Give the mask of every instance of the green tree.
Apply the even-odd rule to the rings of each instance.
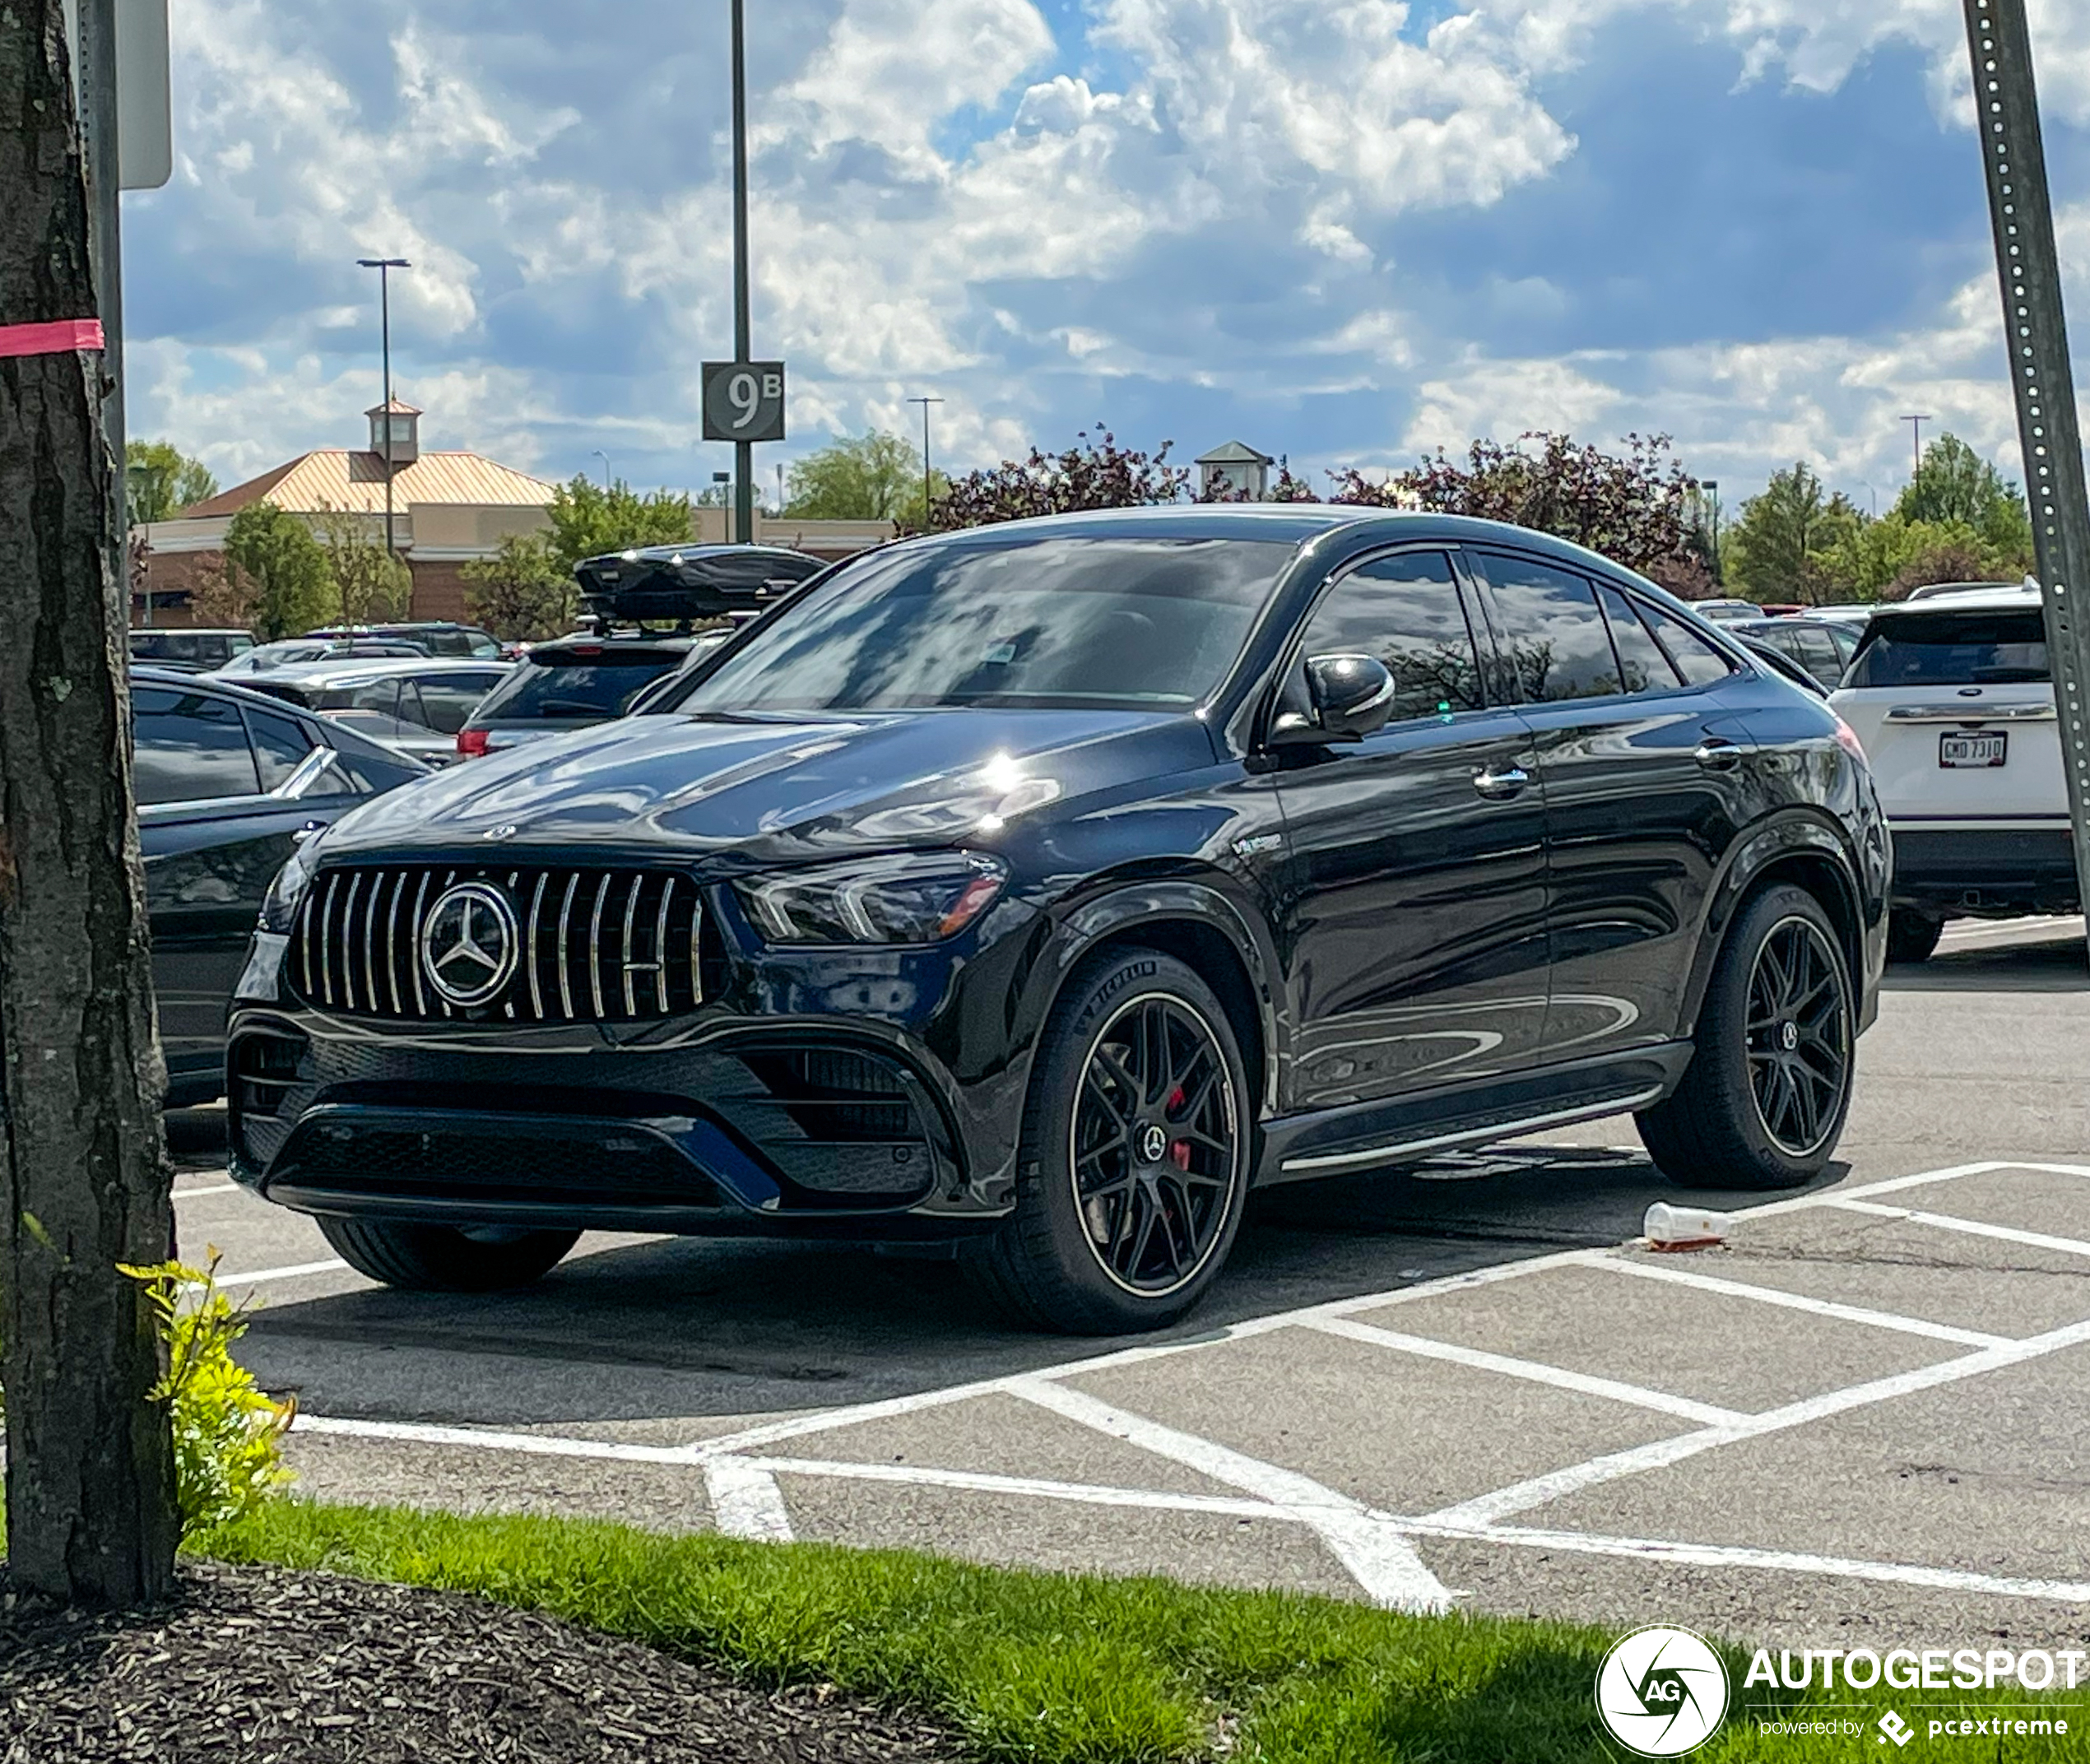
[[[789,468],[784,514],[805,519],[898,520],[911,504],[918,514],[922,504],[922,476],[920,454],[899,434],[869,429],[860,437],[845,435],[803,457]]]
[[[264,641],[300,633],[332,618],[338,601],[327,551],[304,521],[264,499],[240,509],[229,522],[223,547],[227,571],[245,578],[252,596],[253,630]]]
[[[569,569],[561,569],[546,536],[513,536],[503,541],[494,557],[468,563],[462,567],[467,615],[498,638],[511,641],[532,641],[563,634],[573,627],[578,604],[578,586]]]
[[[606,488],[578,474],[566,484],[555,487],[550,509],[549,554],[561,572],[569,573],[576,564],[588,558],[617,550],[691,541],[694,535],[691,502],[687,494],[660,490],[640,496],[621,478]]]
[[[1723,548],[1725,573],[1729,581],[1767,599],[1818,602],[1843,597],[1851,588],[1832,562],[1851,542],[1863,521],[1859,511],[1843,494],[1827,494],[1818,477],[1804,461],[1773,476],[1763,493],[1744,502]]]
[[[167,519],[181,509],[217,494],[218,482],[207,467],[165,441],[131,440],[126,446],[126,500],[128,521],[132,527]]]
[[[1909,522],[1940,526],[1956,522],[1972,531],[1983,556],[1983,571],[2005,580],[2021,575],[2032,569],[2032,538],[2027,511],[2019,488],[1959,437],[1946,432],[1925,448],[1916,474],[1898,499],[1895,511]]]
[[[413,586],[411,572],[402,561],[387,551],[369,518],[330,505],[324,507],[317,522],[336,594],[337,615],[343,624],[365,624],[406,618],[411,608]]]

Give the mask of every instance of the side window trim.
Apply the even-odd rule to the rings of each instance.
[[[1688,685],[1666,647],[1661,643],[1642,612],[1637,599],[1622,586],[1604,577],[1591,578],[1598,605],[1609,634],[1622,686],[1627,687],[1622,696],[1640,700],[1684,691]],[[1628,615],[1669,666],[1670,677],[1667,683],[1634,690],[1627,685],[1629,677],[1610,602],[1611,597],[1623,603]]]
[[[1509,705],[1498,697],[1493,676],[1492,635],[1484,640],[1476,625],[1478,606],[1471,578],[1465,568],[1461,547],[1453,541],[1413,539],[1378,547],[1344,560],[1316,591],[1311,601],[1298,617],[1265,688],[1253,728],[1255,743],[1261,746],[1276,714],[1287,684],[1303,659],[1305,633],[1326,599],[1340,584],[1364,567],[1399,556],[1432,553],[1447,559],[1470,642],[1473,645],[1485,703],[1479,708],[1449,713],[1454,721],[1497,714]],[[1381,734],[1442,722],[1440,717],[1403,718],[1386,724]]]

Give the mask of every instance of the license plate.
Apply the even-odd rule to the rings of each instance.
[[[1986,731],[1975,733],[1947,732],[1941,734],[1939,763],[1942,768],[2002,767],[2007,761],[2007,731]]]

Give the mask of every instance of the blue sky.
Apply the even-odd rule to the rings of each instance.
[[[910,394],[939,393],[939,462],[980,464],[1104,421],[1133,445],[1173,439],[1178,458],[1238,436],[1305,469],[1398,467],[1433,447],[1550,427],[1599,440],[1664,429],[1732,502],[1797,457],[1861,500],[1888,501],[1907,472],[1909,410],[2016,462],[1955,0],[757,0],[750,9],[756,351],[790,363],[792,440],[757,453],[761,472],[843,430],[913,426]],[[425,445],[471,447],[551,477],[611,468],[638,485],[702,485],[728,453],[698,439],[698,365],[731,352],[724,0],[367,0],[349,10],[295,0],[175,0],[177,174],[167,189],[125,199],[132,432],[172,438],[233,483],[309,446],[354,444],[378,388],[374,288],[357,256],[414,258],[394,285],[395,381],[427,413]],[[2056,201],[2083,337],[2090,336],[2090,7],[2034,0]]]

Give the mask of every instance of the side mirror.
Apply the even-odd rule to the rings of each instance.
[[[1357,741],[1383,727],[1393,712],[1396,694],[1396,683],[1385,665],[1373,657],[1354,652],[1309,657],[1304,668],[1311,717],[1292,713],[1280,717],[1271,729],[1271,740],[1277,745],[1310,745]]]

